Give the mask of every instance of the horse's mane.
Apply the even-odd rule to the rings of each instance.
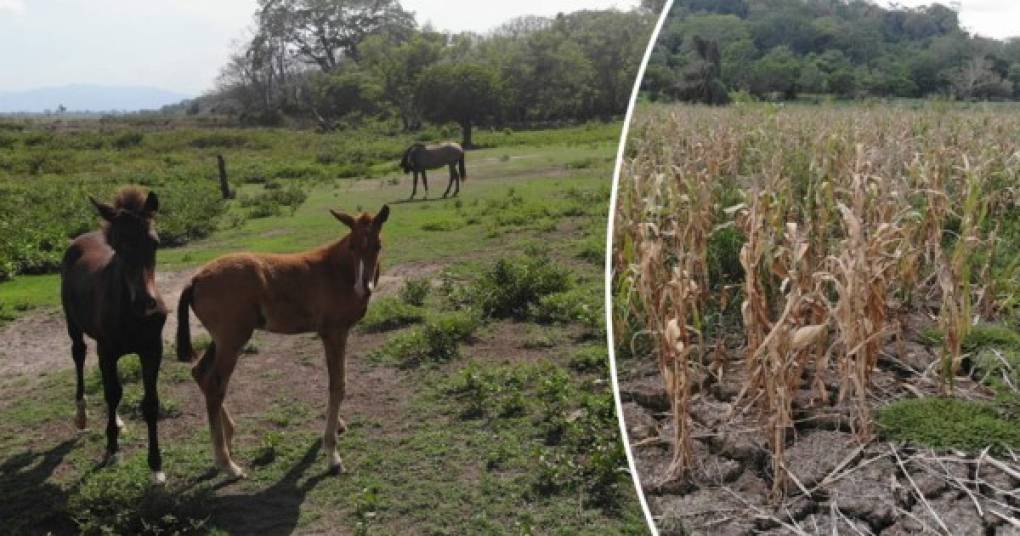
[[[402,157],[400,164],[401,167],[405,173],[409,172],[413,169],[409,160],[411,152],[418,148],[424,148],[427,146],[421,142],[415,142],[405,151]]]
[[[134,186],[126,186],[119,189],[115,195],[113,203],[114,208],[136,213],[140,213],[144,212],[144,208],[147,200],[147,194],[140,187]]]

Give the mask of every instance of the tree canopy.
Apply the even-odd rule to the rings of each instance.
[[[253,28],[221,73],[217,90],[201,100],[200,108],[235,114],[244,122],[270,124],[293,119],[314,121],[325,129],[368,117],[393,118],[409,131],[420,127],[423,121],[459,123],[468,139],[470,127],[485,124],[527,125],[609,118],[624,114],[642,55],[657,15],[649,8],[638,7],[631,11],[579,11],[550,18],[529,16],[511,20],[488,34],[445,33],[421,26],[394,0],[259,0]]]
[[[962,99],[1020,99],[1020,39],[1015,38],[1004,42],[971,35],[961,28],[956,11],[938,3],[915,8],[895,6],[886,8],[865,0],[675,0],[654,49],[641,90],[652,99],[705,100],[689,93],[690,86],[720,83],[729,91],[745,91],[759,97],[789,99],[801,93],[831,94],[843,97],[881,96],[916,97],[939,95]],[[704,61],[698,52],[697,41],[710,41],[719,47],[721,64],[718,74],[703,68]]]

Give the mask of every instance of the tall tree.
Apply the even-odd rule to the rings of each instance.
[[[282,35],[296,57],[306,63],[316,65],[324,72],[330,72],[336,69],[346,57],[356,61],[360,58],[359,47],[367,36],[379,33],[390,33],[407,36],[414,30],[415,26],[413,15],[403,10],[397,0],[259,0],[260,8],[258,19],[259,29],[258,34]]]
[[[466,148],[473,147],[472,130],[475,125],[496,115],[500,102],[500,87],[495,73],[491,68],[477,64],[468,64],[442,63],[428,68],[421,75],[417,94],[418,104],[423,114],[427,119],[438,122],[456,122],[462,130],[462,145]]]

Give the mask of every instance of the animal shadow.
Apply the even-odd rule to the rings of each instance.
[[[257,534],[269,536],[279,536],[292,534],[296,529],[302,505],[308,492],[315,488],[324,478],[337,478],[325,470],[299,483],[311,466],[316,464],[321,446],[321,440],[316,439],[303,456],[282,478],[270,487],[253,494],[237,494],[212,496],[207,498],[209,511],[215,512],[212,521],[213,525],[232,534]]]
[[[14,455],[0,463],[0,519],[4,520],[3,530],[13,533],[34,532],[62,534],[75,532],[75,525],[66,515],[67,492],[49,480],[66,455],[77,445],[78,437],[64,441],[45,452],[27,450]]]

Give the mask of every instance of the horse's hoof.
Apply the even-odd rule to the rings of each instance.
[[[165,473],[162,471],[154,471],[152,474],[152,484],[156,486],[162,486],[166,484],[167,479]]]
[[[111,467],[116,465],[120,462],[120,457],[119,453],[115,452],[106,452],[101,463],[101,467]]]
[[[329,470],[331,474],[338,475],[342,474],[346,471],[338,454],[333,454],[331,458],[329,465]]]
[[[237,464],[231,461],[224,464],[220,465],[220,469],[226,473],[230,477],[236,479],[242,479],[246,478],[246,474]]]

